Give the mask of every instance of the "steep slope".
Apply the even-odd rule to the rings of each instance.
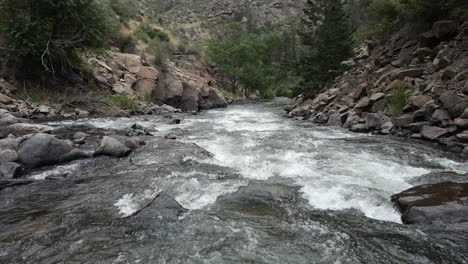
[[[167,28],[189,39],[207,39],[216,32],[223,25],[227,22],[234,21],[244,23],[246,27],[254,27],[276,24],[287,26],[295,23],[302,12],[306,0],[260,0],[256,1],[248,0],[144,0],[138,0],[140,7],[144,11],[146,15],[158,20]]]
[[[416,36],[409,26],[402,29],[389,40],[381,42],[368,42],[357,50],[355,57],[342,63],[349,66],[350,70],[344,73],[318,95],[312,98],[298,97],[295,104],[288,107],[289,116],[299,119],[309,119],[318,123],[344,127],[356,132],[371,132],[379,134],[391,134],[432,141],[468,157],[468,21],[460,24],[455,21],[439,21],[434,24],[432,30]]]

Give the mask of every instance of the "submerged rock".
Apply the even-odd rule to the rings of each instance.
[[[105,136],[102,140],[99,147],[98,147],[93,155],[97,156],[101,155],[119,157],[118,158],[124,157],[129,155],[131,151],[131,149],[126,146],[122,143],[116,139],[111,137]]]
[[[65,141],[48,134],[39,133],[23,143],[18,153],[20,162],[28,168],[36,168],[49,165],[53,165],[78,159],[90,158],[91,156],[78,149],[76,149]]]
[[[468,222],[468,183],[464,183],[444,182],[445,183],[430,184],[418,186],[399,193],[392,196],[392,200],[402,213],[402,221],[406,224],[428,224],[439,223],[443,224]]]

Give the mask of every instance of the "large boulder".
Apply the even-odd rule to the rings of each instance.
[[[402,214],[402,221],[406,224],[428,224],[439,223],[441,224],[467,222],[468,220],[468,183],[464,183],[444,182],[445,183],[431,184],[418,186],[394,195],[391,198]]]
[[[455,93],[455,92],[450,91],[443,94],[439,98],[443,105],[453,117],[457,117],[461,115],[468,107],[468,103],[462,98]]]
[[[96,150],[94,154],[95,156],[99,156],[101,155],[118,157],[119,158],[124,157],[129,155],[131,151],[131,149],[126,146],[115,138],[104,136],[99,146]]]
[[[222,93],[218,90],[214,88],[210,88],[207,100],[212,106],[213,107],[225,107],[227,106],[227,102],[225,98]]]
[[[422,128],[421,135],[425,138],[430,140],[434,140],[444,136],[448,134],[450,132],[446,129],[432,126],[423,126]]]
[[[22,169],[21,165],[18,164],[13,162],[0,162],[0,179],[13,179],[19,177],[22,171]]]
[[[78,159],[90,158],[91,156],[78,149],[75,148],[65,141],[48,134],[38,133],[22,144],[18,153],[19,158],[18,161],[28,168],[36,168],[49,165],[54,165]]]
[[[44,125],[37,124],[19,123],[15,123],[17,124],[13,124],[6,127],[1,127],[0,130],[0,138],[3,138],[11,134],[17,137],[23,136],[31,134],[42,133],[50,133],[53,129],[52,127]]]
[[[115,53],[117,61],[126,68],[129,72],[133,73],[137,73],[139,72],[141,67],[142,67],[141,57],[137,55],[131,54]]]

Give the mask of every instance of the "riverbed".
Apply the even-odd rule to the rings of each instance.
[[[40,180],[35,184],[0,190],[0,263],[468,263],[468,224],[444,225],[402,225],[399,214],[390,201],[390,196],[412,187],[410,180],[433,171],[468,172],[468,164],[457,161],[436,147],[405,139],[352,133],[338,128],[318,126],[312,123],[283,118],[282,108],[287,101],[279,99],[268,103],[232,106],[225,109],[212,110],[195,115],[184,115],[181,124],[176,125],[163,122],[163,117],[102,118],[48,123],[60,131],[75,127],[88,127],[105,134],[111,134],[137,123],[152,131],[155,137],[143,137],[148,144],[124,159],[102,157],[55,166],[34,172],[28,176]],[[177,140],[164,139],[167,133],[177,134]]]

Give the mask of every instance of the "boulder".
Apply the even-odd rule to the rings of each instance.
[[[365,132],[369,132],[369,128],[366,124],[362,124],[362,123],[360,124],[356,124],[352,126],[351,126],[350,130],[353,132],[361,133]]]
[[[70,144],[51,135],[47,134],[39,133],[24,142],[21,146],[18,153],[20,163],[21,163],[26,167],[31,169],[49,165],[54,165],[78,159],[90,158],[91,156],[78,149],[73,148]]]
[[[447,129],[439,128],[440,127],[428,126],[427,125],[422,127],[421,134],[424,138],[431,140],[434,140],[444,136],[448,134],[449,132]]]
[[[225,98],[222,93],[218,90],[214,88],[210,88],[208,98],[207,100],[211,103],[213,107],[225,107],[227,106],[227,102]]]
[[[414,116],[411,114],[403,114],[403,115],[399,117],[395,117],[392,119],[392,123],[393,123],[395,127],[406,127],[410,125],[410,124],[414,122]]]
[[[117,94],[122,94],[126,95],[131,98],[135,97],[134,96],[134,92],[131,87],[127,84],[122,82],[118,82],[113,85],[112,90],[114,92]]]
[[[120,53],[115,53],[116,57],[117,60],[124,66],[128,69],[129,72],[133,73],[137,73],[140,71],[140,67],[142,67],[141,58],[141,57],[137,55]]]
[[[15,123],[17,124],[13,124],[6,127],[1,127],[0,130],[0,138],[3,138],[11,134],[17,137],[19,137],[31,134],[42,133],[50,133],[53,129],[52,127],[44,125],[37,124],[19,123]]]
[[[381,131],[379,131],[383,134],[386,134],[387,135],[391,133],[393,128],[394,128],[394,126],[392,122],[390,121],[386,122],[381,126]]]
[[[409,69],[397,70],[394,72],[393,73],[394,79],[403,80],[407,77],[414,78],[416,78],[420,76],[424,73],[424,69],[420,68],[415,68],[413,69]]]
[[[456,72],[453,70],[449,68],[444,69],[441,73],[441,79],[446,81],[449,80],[450,80],[456,76]]]
[[[415,56],[420,60],[418,61],[423,61],[424,59],[425,58],[432,55],[432,50],[430,48],[424,47],[426,48],[419,48],[412,54]]]
[[[433,100],[431,96],[423,95],[421,95],[411,96],[410,100],[412,104],[413,105],[419,108],[420,108],[427,104]]]
[[[436,109],[433,114],[432,116],[432,120],[438,122],[446,121],[451,119],[450,114],[446,109]]]
[[[195,87],[191,85],[186,85],[188,86],[184,86],[184,91],[182,95],[180,104],[177,106],[182,110],[188,112],[195,112],[199,111],[199,99],[200,99],[199,95],[199,91]]]
[[[453,124],[461,128],[468,128],[468,119],[466,119],[458,118],[454,120]]]
[[[115,138],[104,136],[99,146],[94,153],[95,156],[103,155],[108,156],[112,156],[120,158],[123,157],[130,155],[131,149],[126,146]]]
[[[0,162],[0,179],[12,179],[17,178],[21,175],[22,171],[22,169],[21,165],[18,164],[13,162]]]
[[[87,134],[82,132],[77,132],[73,135],[73,139],[78,140],[76,139],[81,139],[86,138],[90,135]]]
[[[341,117],[342,116],[338,113],[337,113],[330,115],[330,116],[328,120],[328,125],[331,126],[339,126],[341,127],[343,123]]]
[[[380,92],[376,93],[372,95],[371,95],[370,99],[371,103],[374,103],[385,98],[385,94]]]
[[[4,104],[8,104],[6,105],[13,103],[13,99],[5,95],[1,94],[0,95],[0,103]]]
[[[6,150],[0,150],[0,162],[13,162],[17,160],[18,159],[18,155],[16,151],[14,150],[8,149],[4,149]]]
[[[435,37],[442,40],[447,40],[451,38],[458,33],[458,23],[455,21],[438,21],[433,24],[432,30]]]
[[[152,67],[150,67],[142,66],[137,74],[138,79],[146,79],[155,80],[159,77],[160,73],[158,70]]]
[[[441,57],[443,58],[438,58],[434,59],[433,64],[434,70],[438,71],[447,67],[450,65],[450,60],[445,57]]]
[[[367,107],[371,104],[371,99],[369,97],[365,97],[358,101],[358,102],[355,107],[357,109],[363,109]]]
[[[140,95],[144,95],[148,94],[152,95],[156,88],[156,84],[155,80],[149,79],[139,79],[136,84],[135,89],[136,92]]]
[[[365,122],[366,126],[370,129],[378,129],[380,128],[382,124],[381,125],[382,120],[380,115],[378,114],[370,113],[366,115]]]
[[[406,224],[433,224],[438,223],[442,224],[467,222],[468,220],[468,191],[468,183],[464,183],[444,182],[445,183],[430,184],[418,186],[394,195],[391,198],[392,202],[395,204],[402,214],[402,221]]]
[[[461,115],[468,107],[468,103],[462,98],[455,93],[455,92],[450,91],[443,94],[439,98],[443,105],[453,117],[457,117]]]
[[[464,143],[468,143],[468,130],[467,130],[463,131],[463,132],[456,135],[456,138],[460,141]]]

